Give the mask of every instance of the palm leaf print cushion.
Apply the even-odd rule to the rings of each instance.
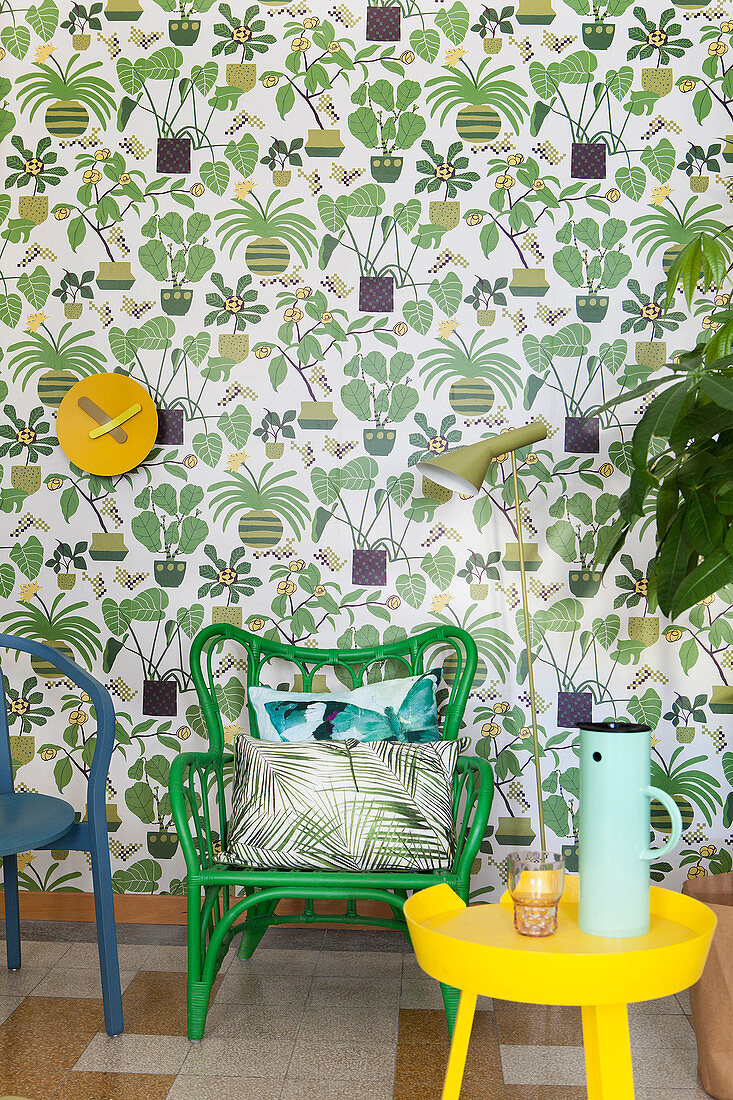
[[[453,778],[460,745],[455,741],[422,744],[346,741],[275,743],[241,735],[234,741],[235,767],[227,846],[216,858],[218,862],[265,869],[353,871],[425,871],[450,869],[455,853],[452,801]]]
[[[440,738],[437,710],[436,691],[442,671],[438,668],[421,675],[389,680],[366,685],[354,690],[323,694],[284,692],[265,687],[249,688],[249,698],[255,710],[259,734],[265,740],[286,741],[354,739],[360,741],[392,740],[414,742],[434,741]]]

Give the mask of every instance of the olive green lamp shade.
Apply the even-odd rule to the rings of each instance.
[[[462,447],[430,460],[423,461],[417,464],[417,471],[443,486],[466,496],[476,496],[481,490],[490,462],[498,457],[515,451],[520,448],[531,445],[547,437],[547,429],[544,423],[538,421],[517,429],[507,431],[495,437]]]

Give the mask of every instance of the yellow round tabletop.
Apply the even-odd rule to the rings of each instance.
[[[76,383],[63,398],[57,414],[57,435],[62,449],[72,463],[89,473],[108,476],[128,472],[140,464],[147,456],[154,445],[158,430],[158,416],[154,402],[145,388],[129,376],[115,373],[92,374]]]

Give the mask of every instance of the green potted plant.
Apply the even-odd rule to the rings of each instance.
[[[178,847],[178,835],[174,832],[168,787],[170,761],[160,753],[144,759],[140,757],[128,770],[128,778],[133,781],[125,788],[125,801],[129,810],[145,824],[150,825],[157,823],[157,829],[147,832],[147,845],[150,855],[157,859],[172,858]]]
[[[466,171],[469,165],[469,157],[459,155],[464,147],[462,142],[455,142],[449,147],[445,157],[436,151],[432,141],[425,139],[420,145],[430,159],[416,162],[416,170],[424,177],[416,183],[414,190],[417,195],[426,190],[431,193],[443,190],[444,196],[442,200],[432,200],[429,205],[429,219],[432,224],[450,230],[459,224],[460,218],[460,202],[455,201],[458,191],[468,191],[480,178],[475,171]]]
[[[209,11],[215,0],[155,0],[162,9],[170,13],[177,12],[177,15],[169,20],[169,38],[177,45],[189,46],[196,42],[201,29],[201,21],[194,16]]]
[[[469,586],[469,595],[472,600],[479,601],[487,598],[489,591],[489,580],[500,580],[500,574],[495,565],[500,561],[501,555],[499,551],[493,551],[485,556],[475,551],[471,551],[463,568],[457,571],[456,576],[464,579]]]
[[[45,562],[46,568],[52,568],[57,576],[58,588],[68,591],[74,587],[76,579],[76,574],[72,569],[87,570],[86,560],[83,555],[88,549],[88,543],[84,541],[77,542],[73,547],[68,543],[58,540],[51,557]]]
[[[41,470],[38,457],[51,455],[59,440],[50,431],[50,422],[43,419],[45,412],[42,407],[33,408],[26,419],[20,417],[12,405],[6,404],[3,409],[4,415],[9,423],[0,424],[0,458],[6,456],[13,458],[25,455],[25,464],[21,466],[12,466],[10,471],[12,487],[28,495],[34,494],[41,487]]]
[[[355,90],[350,99],[358,108],[347,118],[350,132],[368,149],[380,148],[381,152],[370,157],[371,176],[380,183],[393,183],[400,177],[405,159],[394,151],[410,149],[425,130],[426,122],[415,106],[422,90],[420,82],[404,79],[395,87],[387,80],[381,79],[370,83],[366,81]]]
[[[303,162],[300,152],[304,143],[303,138],[297,137],[288,142],[280,138],[274,138],[265,156],[259,162],[266,165],[272,172],[273,187],[284,188],[290,184],[292,173],[290,166],[301,167]]]
[[[420,431],[411,433],[409,437],[410,445],[415,448],[408,458],[408,468],[424,460],[428,460],[447,451],[451,444],[460,443],[462,436],[461,430],[455,428],[456,416],[451,413],[442,418],[439,428],[429,425],[426,415],[422,412],[417,412],[413,418]],[[440,504],[446,502],[452,498],[452,491],[423,475],[422,484],[423,496]]]
[[[36,329],[31,330],[24,339],[9,346],[7,350],[11,357],[8,364],[14,383],[20,378],[20,386],[25,387],[34,376],[43,372],[37,384],[39,400],[46,406],[57,408],[68,389],[81,378],[95,372],[106,370],[106,355],[89,342],[94,333],[90,330],[66,336],[72,326],[68,320],[61,328],[56,337],[44,322],[37,327],[44,329],[45,335]]]
[[[706,148],[689,141],[689,148],[683,160],[677,165],[678,169],[685,171],[690,181],[690,189],[696,193],[703,193],[707,190],[709,183],[709,175],[703,173],[704,168],[709,172],[721,172],[721,167],[718,158],[722,148],[721,142],[717,142],[710,145]]]
[[[65,272],[57,288],[52,291],[52,295],[59,298],[64,306],[64,316],[70,320],[81,318],[83,307],[83,300],[90,300],[94,297],[91,285],[94,280],[94,271],[90,269],[78,275],[70,271]],[[82,301],[77,301],[78,296]]]
[[[242,608],[236,606],[241,597],[251,597],[263,581],[258,577],[251,575],[251,564],[243,560],[247,552],[244,546],[234,549],[227,559],[221,558],[212,544],[206,544],[203,551],[211,564],[206,563],[199,567],[199,574],[203,582],[198,591],[198,598],[208,597],[219,598],[225,591],[227,595],[227,604],[212,608],[212,622],[227,622],[238,627],[242,626]]]
[[[707,701],[706,695],[702,694],[697,695],[693,702],[685,695],[675,692],[675,698],[669,711],[664,714],[664,720],[672,723],[676,730],[676,740],[682,744],[691,743],[694,739],[696,731],[695,727],[692,723],[705,721],[705,714],[704,707]]]
[[[511,20],[515,12],[514,7],[510,5],[504,6],[500,10],[484,5],[477,22],[471,26],[471,30],[479,34],[483,41],[484,51],[488,54],[494,55],[499,53],[503,44],[503,39],[497,35],[497,30],[504,34],[513,34],[513,26]]]
[[[518,84],[501,78],[507,73],[515,71],[512,65],[492,70],[493,58],[487,57],[480,62],[475,73],[462,57],[458,62],[448,62],[443,68],[443,73],[427,81],[426,86],[429,90],[426,99],[434,118],[441,111],[439,120],[441,127],[452,108],[459,107],[455,123],[458,136],[467,142],[476,144],[494,141],[500,133],[503,115],[509,122],[515,133],[519,133],[521,122],[529,113],[526,90]],[[450,151],[446,159],[449,163],[452,159]]]
[[[341,397],[344,407],[364,424],[373,423],[373,427],[365,427],[363,433],[364,447],[368,454],[384,456],[392,452],[396,438],[396,431],[388,425],[403,422],[417,405],[419,400],[418,392],[410,384],[409,375],[415,364],[414,356],[405,352],[398,351],[388,360],[380,351],[371,351],[366,355],[356,354],[344,367],[344,374],[351,379],[341,389]]]
[[[652,209],[633,220],[630,227],[637,230],[631,238],[640,255],[645,248],[644,261],[649,268],[653,256],[663,248],[662,269],[666,276],[684,247],[704,234],[714,236],[724,229],[724,223],[709,216],[718,211],[722,211],[722,206],[715,204],[699,207],[699,201],[695,195],[690,197],[681,211],[669,193],[651,202]]]
[[[273,35],[262,33],[266,26],[265,21],[258,17],[259,10],[256,5],[250,6],[240,20],[233,16],[229,3],[221,3],[217,9],[226,22],[215,24],[213,30],[219,40],[212,48],[212,56],[223,54],[228,57],[240,52],[239,62],[228,62],[226,69],[227,85],[247,91],[254,87],[256,80],[256,66],[253,62],[255,55],[266,53],[276,39]]]
[[[548,546],[564,560],[573,566],[569,572],[568,583],[570,591],[579,598],[589,598],[595,596],[600,588],[602,573],[597,564],[604,561],[609,535],[608,521],[617,514],[618,498],[613,494],[602,492],[593,502],[586,492],[577,492],[569,497],[561,496],[550,508],[550,514],[557,519],[547,527],[546,538]]]
[[[496,316],[496,310],[491,304],[503,306],[507,304],[506,297],[503,291],[508,285],[508,279],[504,277],[497,278],[494,283],[485,278],[476,276],[476,281],[469,296],[463,299],[464,303],[472,306],[476,312],[476,321],[483,327],[487,327],[493,324]]]
[[[264,441],[266,457],[275,460],[282,457],[284,450],[284,439],[295,439],[293,424],[298,413],[294,410],[287,410],[281,415],[272,410],[267,410],[259,428],[254,429],[253,434]]]
[[[283,537],[283,520],[297,538],[301,537],[309,514],[307,496],[293,484],[284,484],[297,475],[295,471],[285,471],[267,476],[273,465],[271,461],[266,463],[257,477],[243,461],[231,467],[228,479],[214,484],[211,488],[211,501],[214,522],[223,514],[222,526],[225,530],[233,518],[237,518],[239,537],[244,544],[257,549],[266,549],[277,545]]]
[[[217,237],[222,248],[230,245],[229,258],[248,240],[244,255],[244,263],[257,276],[270,276],[281,274],[290,262],[290,246],[296,251],[305,268],[318,243],[310,219],[294,209],[304,203],[303,198],[286,199],[276,206],[279,191],[274,191],[266,200],[264,206],[252,192],[238,200],[238,206],[221,211],[215,215]]]
[[[667,357],[667,342],[659,339],[664,333],[676,331],[685,317],[682,312],[669,312],[669,306],[674,303],[672,298],[665,307],[664,294],[668,284],[663,281],[657,283],[651,294],[642,291],[638,279],[629,279],[626,285],[634,297],[623,301],[622,306],[624,312],[628,315],[622,323],[620,331],[624,333],[632,330],[636,333],[646,333],[651,339],[636,342],[636,363],[656,371],[665,364]]]
[[[204,498],[204,491],[200,486],[189,484],[182,487],[179,494],[171,484],[161,484],[152,489],[147,485],[134,500],[135,507],[142,510],[132,518],[131,527],[133,535],[139,543],[152,553],[164,551],[164,558],[154,562],[154,573],[157,583],[164,587],[178,587],[184,579],[186,562],[177,560],[179,556],[193,553],[208,535],[208,525],[201,517],[200,505]]]
[[[48,217],[48,197],[44,193],[47,188],[57,185],[69,172],[66,168],[56,163],[58,158],[56,153],[49,150],[53,140],[49,137],[44,137],[37,143],[35,153],[26,148],[22,138],[15,134],[11,139],[11,143],[20,155],[12,155],[6,158],[6,164],[12,173],[5,178],[5,188],[28,186],[33,184],[33,195],[19,197],[18,216],[39,225]]]
[[[208,246],[206,235],[212,223],[209,215],[199,212],[191,213],[186,220],[176,211],[168,211],[162,215],[154,214],[140,229],[141,235],[148,239],[138,250],[139,263],[160,284],[170,282],[172,288],[160,290],[161,307],[166,314],[177,316],[186,315],[192,303],[194,293],[183,284],[199,282],[216,263],[216,253]]]
[[[595,51],[601,51],[607,49],[614,40],[615,24],[606,20],[610,18],[615,18],[623,14],[634,0],[565,0],[569,7],[578,14],[585,17],[592,16],[592,21],[583,23],[583,41],[586,48]]]
[[[60,28],[67,30],[72,38],[72,45],[75,50],[83,51],[89,48],[91,41],[91,30],[101,31],[102,25],[99,16],[103,10],[103,4],[99,2],[92,3],[88,9],[82,4],[74,2],[66,19],[59,24]]]
[[[247,323],[254,324],[259,323],[268,311],[266,307],[256,302],[258,292],[248,289],[252,282],[252,275],[246,274],[240,277],[235,288],[225,286],[222,276],[218,272],[211,275],[211,281],[218,292],[206,294],[206,304],[215,308],[207,314],[204,322],[207,327],[214,323],[221,326],[233,321],[233,332],[219,336],[218,345],[219,355],[238,363],[244,362],[249,353],[249,335],[241,332]]]
[[[628,626],[630,638],[647,646],[654,644],[658,640],[660,631],[658,616],[648,615],[649,607],[649,590],[648,581],[641,569],[634,565],[632,558],[627,553],[620,556],[621,565],[626,569],[626,575],[617,575],[615,579],[617,587],[623,589],[614,601],[614,608],[624,607],[631,609],[644,602],[644,613],[640,615],[630,616]],[[612,538],[612,528],[608,527],[603,535]],[[610,548],[606,541],[605,549],[607,553]]]
[[[673,7],[666,9],[660,16],[658,24],[649,19],[643,7],[638,6],[633,9],[639,25],[629,28],[629,37],[635,44],[627,52],[627,60],[652,58],[656,50],[657,59],[655,68],[642,68],[641,79],[643,89],[660,97],[669,94],[673,86],[673,71],[670,65],[671,58],[684,56],[685,51],[693,46],[691,39],[679,37],[682,31],[681,23],[673,22],[677,16]]]
[[[594,218],[586,217],[576,221],[572,219],[560,228],[556,238],[563,246],[553,255],[553,265],[557,274],[574,288],[585,287],[585,293],[576,296],[576,312],[582,321],[597,323],[603,320],[608,310],[609,298],[603,291],[616,288],[632,269],[632,259],[621,247],[628,228],[625,222],[616,218],[610,218],[604,221],[602,231]]]
[[[78,137],[86,131],[92,114],[102,129],[106,128],[116,108],[116,90],[108,81],[99,75],[92,75],[92,71],[103,67],[100,60],[76,66],[80,54],[74,53],[63,70],[51,53],[46,51],[45,59],[34,62],[32,70],[16,77],[17,94],[22,113],[29,109],[28,120],[31,124],[38,109],[46,106],[44,120],[46,128],[53,137],[66,139]]]
[[[21,586],[19,601],[23,606],[2,616],[1,621],[5,632],[36,640],[57,650],[73,660],[82,659],[89,669],[101,651],[100,627],[89,619],[88,614],[77,614],[88,606],[83,602],[66,604],[65,592],[59,592],[49,607],[39,594],[41,586],[34,581]],[[58,669],[44,658],[32,656],[31,666],[37,675],[46,678],[59,679]],[[38,552],[42,561],[42,550],[38,542]]]

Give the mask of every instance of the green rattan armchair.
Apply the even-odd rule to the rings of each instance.
[[[233,937],[241,933],[240,958],[250,958],[269,925],[311,923],[366,924],[408,932],[401,910],[409,893],[445,881],[468,903],[471,868],[486,830],[493,794],[493,775],[489,764],[475,757],[459,756],[454,791],[457,855],[449,872],[303,872],[244,868],[214,863],[215,831],[226,844],[227,808],[224,791],[231,777],[233,754],[225,749],[222,721],[215,689],[214,660],[223,643],[237,642],[247,651],[247,687],[259,685],[262,668],[271,661],[291,663],[302,677],[304,691],[310,691],[314,673],[333,666],[353,688],[366,682],[370,667],[376,666],[391,675],[424,673],[425,655],[448,650],[443,673],[451,688],[442,729],[443,739],[456,739],[478,662],[475,641],[463,630],[442,625],[394,643],[368,649],[321,650],[284,645],[225,624],[204,628],[192,642],[191,667],[210,741],[209,751],[182,753],[173,763],[169,779],[172,811],[187,866],[188,962],[188,1039],[202,1038],[212,986]],[[387,902],[393,917],[370,916],[357,913],[358,899]],[[315,899],[346,899],[346,914],[317,914],[313,908]],[[455,1019],[460,991],[443,985],[442,991],[450,1033]],[[283,898],[304,899],[304,908],[301,914],[277,914],[276,907]],[[258,736],[255,713],[249,707],[250,733]]]

